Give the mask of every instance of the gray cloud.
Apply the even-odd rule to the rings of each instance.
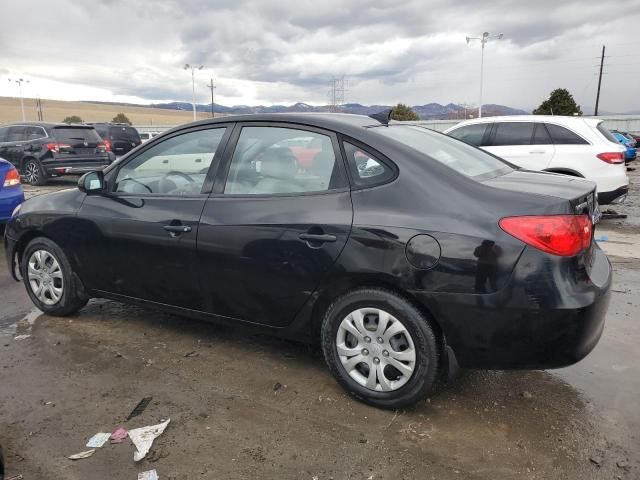
[[[329,78],[345,74],[349,80],[348,101],[367,103],[407,102],[412,103],[477,101],[480,45],[466,45],[464,35],[479,36],[484,31],[506,34],[503,40],[486,46],[486,102],[534,107],[555,87],[564,86],[572,90],[581,104],[592,104],[592,87],[600,44],[607,43],[612,55],[603,95],[604,109],[624,111],[640,107],[634,88],[640,72],[631,75],[621,55],[636,53],[638,57],[626,57],[629,63],[640,61],[627,25],[640,25],[640,4],[635,0],[618,0],[614,8],[605,2],[541,0],[526,3],[514,0],[473,1],[417,0],[281,0],[273,3],[260,0],[149,0],[142,2],[103,0],[94,3],[83,0],[23,0],[0,5],[0,17],[17,19],[1,28],[0,75],[27,73],[37,82],[37,78],[102,89],[111,95],[136,97],[146,101],[190,99],[190,76],[180,68],[186,63],[206,64],[208,70],[198,73],[198,99],[207,102],[208,94],[204,85],[213,75],[221,102],[326,102]],[[34,11],[47,20],[47,29],[35,30],[22,28]]]

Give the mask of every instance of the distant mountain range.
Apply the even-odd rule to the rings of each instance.
[[[290,106],[281,105],[259,106],[236,105],[231,107],[215,104],[215,113],[240,115],[241,114],[299,112],[327,112],[334,111],[330,105],[315,106],[304,103],[297,103]],[[477,109],[471,109],[452,103],[445,105],[434,103],[422,105],[416,105],[411,107],[423,120],[440,119],[465,119],[465,114],[477,116]],[[338,107],[338,112],[345,113],[367,115],[379,112],[393,107],[388,105],[363,105],[356,103],[348,103]],[[491,104],[484,104],[483,109],[483,116],[510,115],[528,114],[530,112],[501,105]],[[187,102],[169,102],[149,105],[152,107],[175,110],[192,110],[192,104]],[[210,112],[211,104],[197,104],[196,109],[200,112]]]

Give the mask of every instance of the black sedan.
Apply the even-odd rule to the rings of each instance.
[[[25,202],[6,226],[6,257],[17,280],[22,278],[34,305],[50,315],[73,315],[93,296],[154,306],[189,316],[263,330],[296,339],[320,342],[329,368],[341,384],[357,398],[379,407],[399,408],[428,396],[454,366],[490,369],[534,369],[560,367],[576,363],[594,348],[603,330],[611,283],[611,264],[593,240],[594,225],[599,216],[593,183],[573,177],[520,170],[468,144],[415,125],[389,123],[386,116],[369,117],[334,114],[278,114],[229,117],[183,125],[152,139],[102,171],[85,174],[75,189],[38,196]]]

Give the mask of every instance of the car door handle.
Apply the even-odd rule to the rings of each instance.
[[[337,238],[335,235],[327,234],[319,234],[303,233],[299,235],[300,239],[307,242],[316,242],[320,243],[329,242],[336,242]]]
[[[530,150],[529,153],[534,154],[543,154],[547,152],[544,150],[538,149],[536,150]]]
[[[191,226],[179,225],[166,225],[162,228],[167,231],[172,235],[170,236],[176,236],[183,233],[187,233],[192,231],[192,227]]]

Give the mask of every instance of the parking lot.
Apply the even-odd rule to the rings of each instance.
[[[411,409],[393,412],[370,408],[348,397],[326,370],[319,349],[104,300],[93,300],[76,317],[52,318],[34,311],[22,285],[11,281],[4,262],[0,263],[0,442],[4,449],[8,477],[20,474],[26,479],[134,479],[139,471],[156,469],[161,479],[223,478],[378,479],[424,478],[445,479],[640,478],[640,351],[636,343],[640,335],[640,206],[639,171],[628,172],[632,183],[629,199],[615,210],[628,215],[627,219],[603,220],[596,233],[615,268],[614,290],[603,337],[591,355],[577,365],[553,371],[465,371],[441,393]],[[121,425],[128,429],[155,424],[170,417],[171,422],[143,461],[134,463],[132,443],[107,444],[89,458],[71,462],[67,456],[85,450],[86,440],[97,432],[110,432]],[[27,196],[74,186],[75,178],[55,180],[48,187],[27,187]],[[127,421],[126,416],[144,396],[153,400],[142,414]]]

